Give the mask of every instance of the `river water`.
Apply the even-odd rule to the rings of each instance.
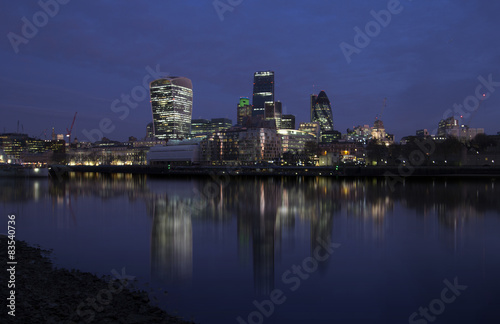
[[[57,266],[77,269],[107,276],[114,270],[137,278],[136,286],[149,291],[152,300],[167,311],[201,323],[497,323],[500,318],[500,185],[491,179],[409,179],[393,188],[385,179],[281,178],[180,177],[171,179],[117,174],[110,176],[89,173],[73,175],[67,180],[52,179],[30,180],[0,179],[1,208],[6,229],[8,213],[15,213],[17,238],[53,251],[52,256]]]

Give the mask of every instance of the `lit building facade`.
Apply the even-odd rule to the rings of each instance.
[[[153,122],[154,136],[160,139],[177,139],[188,138],[190,134],[193,98],[192,83],[190,79],[183,77],[169,77],[150,82],[150,93],[153,117]]]
[[[250,100],[245,97],[241,97],[239,103],[237,106],[237,124],[239,125],[243,125],[245,120],[246,119],[252,116],[252,107],[250,104]]]
[[[206,119],[192,119],[191,122],[191,134],[195,136],[208,134],[210,131],[210,120]]]
[[[304,131],[292,129],[281,129],[277,131],[280,137],[281,141],[281,153],[283,154],[288,152],[295,154],[303,152],[305,149],[307,142],[316,142],[317,140],[315,136],[310,133]]]
[[[270,121],[274,121],[277,129],[281,129],[282,117],[282,104],[279,100],[275,102],[266,102],[265,105],[265,119]]]
[[[154,137],[154,132],[153,123],[151,122],[152,123],[148,123],[146,129],[146,137],[144,138],[151,139]]]
[[[191,124],[191,135],[196,136],[207,135],[213,132],[218,132],[230,128],[232,125],[232,120],[225,118],[212,118],[211,120],[205,119],[192,119]]]
[[[252,116],[260,116],[264,117],[265,113],[265,102],[274,102],[274,71],[263,71],[254,73],[253,93],[252,112]]]
[[[300,131],[303,131],[312,134],[316,139],[316,141],[318,141],[320,136],[320,126],[318,122],[312,122],[308,123],[300,123],[299,128]]]
[[[239,140],[239,161],[244,164],[252,164],[256,163],[274,161],[280,158],[281,152],[281,141],[276,129],[266,128],[252,128],[240,133]]]
[[[225,130],[231,127],[232,125],[232,120],[225,118],[212,118],[210,122],[210,127],[211,127],[210,131],[213,132]]]
[[[468,142],[475,138],[476,134],[484,134],[484,128],[471,128],[466,125],[460,125],[458,120],[453,117],[449,117],[449,118],[441,120],[438,125],[438,137],[444,138],[452,136],[464,142]]]
[[[294,129],[296,128],[295,123],[295,116],[290,114],[284,114],[286,115],[282,115],[281,124],[281,128],[284,129]]]

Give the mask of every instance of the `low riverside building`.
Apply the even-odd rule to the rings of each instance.
[[[126,145],[114,145],[116,146],[69,149],[67,153],[67,160],[69,165],[87,165],[91,166],[102,165],[142,165],[146,164],[146,154],[149,148],[145,147],[140,147],[136,148]]]
[[[281,139],[281,153],[283,154],[288,152],[293,154],[297,154],[302,152],[306,149],[306,145],[308,142],[312,142],[316,143],[318,138],[309,132],[300,130],[284,129],[279,129],[278,133]]]
[[[199,141],[191,140],[178,141],[170,140],[166,146],[152,146],[147,154],[147,164],[152,166],[157,165],[163,165],[167,166],[172,165],[200,165],[200,158]]]

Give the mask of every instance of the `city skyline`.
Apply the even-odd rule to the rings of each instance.
[[[17,54],[7,36],[0,44],[0,57],[4,63],[4,72],[0,80],[3,91],[1,131],[13,132],[17,131],[17,122],[33,136],[43,136],[44,130],[56,127],[56,133],[64,133],[77,110],[78,114],[72,137],[85,138],[83,131],[101,130],[102,119],[107,138],[123,140],[130,136],[143,137],[145,125],[151,122],[149,96],[143,84],[168,75],[183,75],[193,80],[195,91],[192,118],[228,118],[236,122],[235,105],[240,97],[250,97],[252,93],[252,72],[271,70],[276,74],[275,90],[283,106],[282,114],[295,114],[297,124],[309,121],[309,95],[324,90],[335,104],[335,128],[342,132],[357,125],[372,124],[381,110],[383,99],[388,98],[382,119],[386,128],[398,139],[424,127],[430,130],[451,110],[454,115],[461,110],[470,116],[463,120],[472,127],[484,127],[487,134],[497,134],[498,128],[500,97],[497,85],[500,75],[496,62],[500,52],[492,40],[499,24],[494,13],[499,12],[500,4],[485,2],[450,4],[443,0],[424,5],[401,0],[398,14],[393,14],[386,26],[379,25],[379,33],[365,40],[368,44],[361,48],[354,41],[356,27],[363,31],[369,22],[377,21],[371,12],[379,13],[387,8],[387,1],[348,3],[327,3],[316,1],[309,5],[298,2],[264,4],[244,2],[224,14],[224,21],[220,20],[211,3],[201,5],[156,3],[122,4],[120,16],[111,4],[71,3],[59,6],[59,12],[24,43],[18,43]],[[43,10],[37,3],[7,3],[0,28],[6,37],[10,32],[22,36],[24,20],[31,21],[34,14]],[[258,13],[265,19],[275,16],[280,11],[284,17],[265,26],[257,26],[247,19]],[[459,107],[474,104],[476,88],[482,85],[481,91],[490,93],[473,112]],[[344,43],[356,47],[348,62],[340,45]],[[164,33],[162,29],[181,24],[191,26],[175,33]],[[327,51],[311,51],[311,45],[320,41],[327,44]],[[176,12],[168,22],[161,20],[162,12]],[[114,112],[113,108],[126,107],[128,114]],[[124,14],[132,17],[133,24],[120,19]],[[88,22],[97,27],[88,31],[83,28]],[[149,27],[157,24],[166,26],[156,30]],[[200,23],[208,27],[199,31]]]

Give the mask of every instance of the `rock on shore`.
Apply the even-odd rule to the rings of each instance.
[[[72,270],[54,268],[48,256],[51,252],[17,240],[15,246],[17,266],[15,264],[15,316],[8,315],[9,308],[6,307],[10,293],[8,285],[10,275],[6,263],[8,255],[7,236],[0,236],[0,260],[4,260],[4,269],[0,270],[1,294],[3,302],[1,316],[1,323],[106,323],[192,323],[170,315],[159,308],[151,305],[147,292],[131,290],[125,287],[130,287],[126,281],[108,277],[100,278],[90,273]]]

